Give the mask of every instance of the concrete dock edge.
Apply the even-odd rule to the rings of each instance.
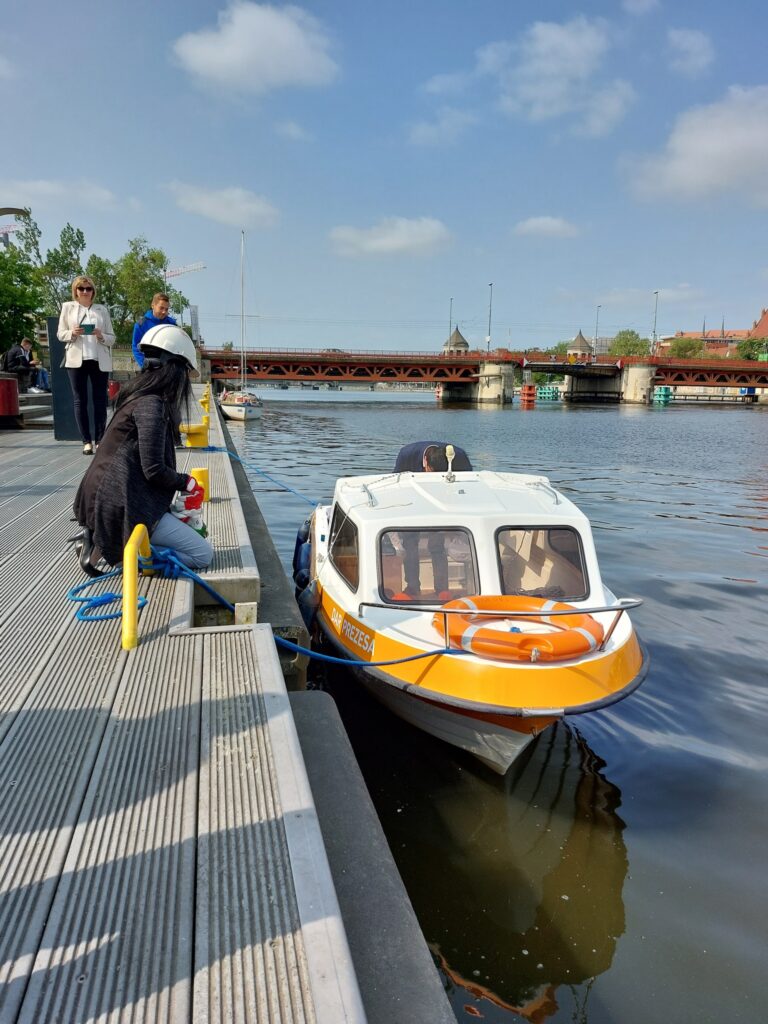
[[[369,1024],[394,1024],[414,1020],[422,1024],[457,1024],[401,879],[333,699],[319,690],[290,694],[290,701],[340,908]]]

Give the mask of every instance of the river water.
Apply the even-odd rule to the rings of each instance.
[[[536,410],[440,408],[430,396],[266,391],[263,420],[229,426],[243,458],[314,500],[329,499],[337,476],[390,470],[399,445],[416,439],[448,439],[466,448],[476,468],[544,473],[591,518],[604,581],[618,595],[644,599],[632,618],[651,654],[650,674],[639,691],[611,709],[569,721],[542,735],[502,779],[478,762],[398,721],[358,690],[352,677],[340,669],[329,679],[397,863],[459,1021],[616,1024],[768,1021],[768,885],[768,742],[768,408],[600,407],[537,406]],[[286,566],[290,563],[296,529],[310,507],[250,470],[248,475]]]

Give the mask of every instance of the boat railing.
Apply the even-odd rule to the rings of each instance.
[[[364,618],[364,609],[371,608],[421,611],[441,614],[443,618],[443,630],[445,647],[449,647],[448,619],[449,615],[465,615],[469,612],[475,617],[496,618],[548,618],[578,614],[591,615],[601,613],[616,613],[610,624],[597,651],[603,651],[611,637],[622,615],[627,611],[642,605],[643,600],[639,598],[620,598],[613,604],[596,607],[572,607],[567,609],[551,610],[536,609],[526,610],[493,609],[447,608],[440,604],[412,602],[403,603],[361,602],[358,606],[358,616]]]

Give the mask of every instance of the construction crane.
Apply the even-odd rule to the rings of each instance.
[[[190,272],[199,271],[205,269],[206,265],[202,262],[197,262],[169,269],[164,272],[164,276],[166,281],[171,278],[177,277]]]
[[[202,262],[193,263],[174,268],[169,269],[164,272],[164,277],[166,288],[169,279],[177,277],[187,273],[205,269],[206,265]],[[179,312],[180,321],[183,326],[183,307]]]

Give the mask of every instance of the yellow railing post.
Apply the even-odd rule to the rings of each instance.
[[[140,555],[148,559],[151,554],[148,531],[145,525],[139,523],[134,529],[124,549],[123,569],[122,626],[122,648],[127,651],[138,646],[138,560]]]

